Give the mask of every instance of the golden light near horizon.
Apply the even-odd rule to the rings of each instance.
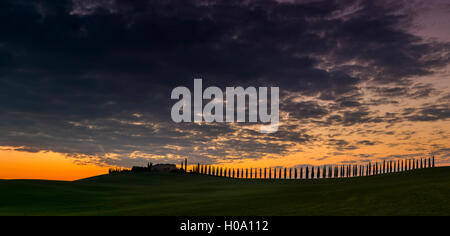
[[[58,180],[71,181],[109,173],[108,172],[108,168],[90,164],[88,165],[81,165],[76,163],[74,159],[63,154],[52,152],[38,152],[34,153],[14,150],[16,149],[9,147],[0,147],[0,179],[37,179]]]

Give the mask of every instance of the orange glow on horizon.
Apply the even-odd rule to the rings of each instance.
[[[44,152],[34,153],[17,151],[12,149],[4,148],[0,150],[0,179],[31,179],[56,180],[71,181],[108,173],[108,167],[101,167],[93,165],[79,165],[74,163],[74,159],[66,157],[65,155],[59,153],[49,152]]]

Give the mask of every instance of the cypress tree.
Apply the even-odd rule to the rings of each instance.
[[[432,161],[432,168],[435,168],[435,157],[433,154]]]
[[[185,170],[187,174],[187,168],[188,170],[187,166],[188,168],[187,159],[186,157],[185,162]]]
[[[297,179],[298,175],[297,174],[297,168],[295,168],[294,171],[294,179]]]
[[[284,179],[287,179],[287,171],[285,167],[284,170]]]
[[[303,167],[300,167],[300,179],[303,179]]]
[[[306,170],[305,177],[307,179],[309,179],[309,168],[310,167],[306,166]]]

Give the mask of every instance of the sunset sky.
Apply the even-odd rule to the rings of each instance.
[[[437,165],[450,165],[450,2],[446,0],[407,1],[395,0],[283,0],[57,0],[1,0],[0,8],[0,179],[41,179],[72,180],[106,173],[109,167],[128,167],[152,163],[180,163],[185,157],[192,163],[223,165],[230,167],[292,167],[309,164],[318,165],[358,163],[436,156]],[[193,87],[193,78],[203,78],[204,87],[255,86],[280,86],[280,128],[276,134],[261,134],[256,124],[198,123],[174,123],[171,118],[171,107],[176,101],[170,99],[172,89],[179,86]]]

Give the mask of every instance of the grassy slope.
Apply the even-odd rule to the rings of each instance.
[[[214,177],[169,175],[150,175],[146,174],[103,176],[72,182],[36,181],[0,181],[0,215],[202,215],[361,215],[450,215],[450,168],[436,168],[382,176],[332,180],[294,181],[280,181],[232,180]]]

